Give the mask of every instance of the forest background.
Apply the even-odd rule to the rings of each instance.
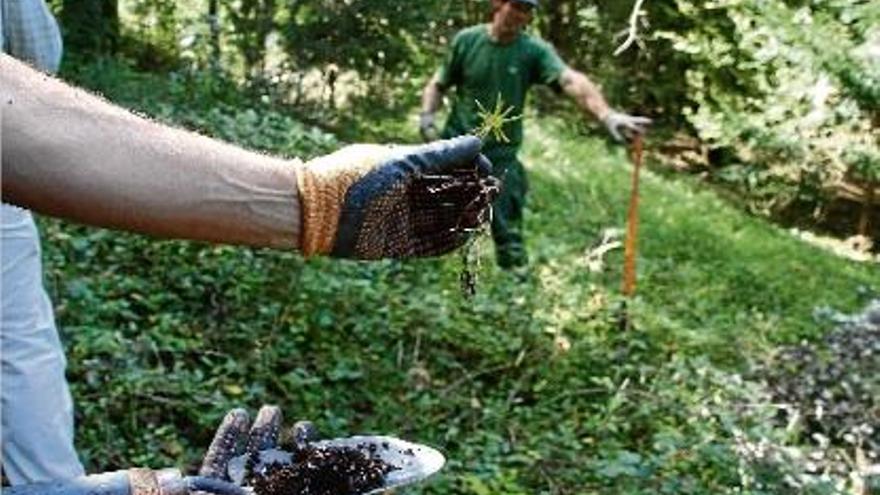
[[[469,299],[458,288],[458,258],[372,265],[301,259],[292,254],[152,240],[42,219],[49,280],[70,362],[69,373],[77,405],[78,445],[91,472],[139,465],[193,467],[226,408],[279,402],[290,418],[309,417],[329,436],[381,431],[436,445],[450,457],[444,473],[418,493],[848,493],[863,490],[880,446],[880,339],[877,328],[842,314],[857,312],[877,294],[880,278],[871,245],[880,225],[875,203],[880,181],[880,3],[866,0],[641,1],[634,17],[630,1],[543,1],[532,30],[552,42],[566,61],[597,80],[613,106],[657,120],[648,142],[651,173],[645,178],[639,296],[629,306],[635,326],[618,330],[620,252],[595,250],[622,228],[629,185],[625,154],[568,103],[544,90],[533,95],[524,154],[534,181],[527,227],[535,277],[520,285],[492,266],[491,243],[483,243],[477,295]],[[416,142],[419,95],[458,29],[488,19],[487,1],[303,0],[278,1],[52,0],[66,39],[62,77],[157,119],[269,152],[308,158],[351,142]],[[802,242],[823,236],[837,255]],[[615,55],[630,33],[637,37],[631,47]]]

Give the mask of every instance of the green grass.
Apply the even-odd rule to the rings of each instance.
[[[813,309],[824,304],[850,311],[859,309],[859,287],[880,289],[880,269],[875,265],[861,264],[837,258],[794,239],[785,230],[735,209],[694,179],[668,180],[648,171],[642,175],[641,186],[638,273],[640,310],[655,325],[668,325],[685,330],[683,335],[674,335],[670,345],[693,347],[694,353],[709,353],[721,360],[736,362],[747,348],[762,342],[777,344],[815,336],[824,330],[812,320]],[[568,267],[575,266],[586,248],[595,241],[603,227],[625,228],[630,189],[630,166],[621,148],[608,149],[603,143],[566,134],[560,122],[545,122],[543,131],[532,125],[525,158],[531,169],[533,192],[528,228],[537,258],[564,269],[553,274],[556,278]],[[617,277],[621,263],[620,252],[610,260]],[[616,289],[616,280],[605,281],[606,288]]]
[[[629,167],[621,150],[568,130],[562,122],[545,119],[529,124],[524,155],[532,183],[526,229],[535,275],[524,285],[494,267],[489,239],[480,244],[482,262],[476,297],[464,298],[458,285],[459,258],[372,264],[301,258],[292,253],[160,241],[42,219],[47,273],[69,357],[69,373],[77,405],[78,445],[91,472],[138,465],[194,467],[226,408],[281,404],[289,419],[310,418],[329,436],[372,432],[396,435],[440,447],[450,460],[440,476],[411,493],[454,494],[723,493],[788,493],[780,481],[787,466],[748,466],[736,455],[733,438],[738,431],[747,438],[795,442],[774,426],[760,384],[747,379],[749,365],[780,344],[818,336],[829,329],[812,321],[813,308],[827,305],[847,312],[859,308],[858,288],[880,286],[877,267],[844,261],[803,244],[764,221],[744,215],[690,179],[667,181],[647,171],[643,177],[638,296],[630,306],[635,328],[627,333],[618,329],[621,250],[609,254],[605,271],[590,273],[582,255],[605,227],[623,227],[629,192]],[[246,111],[231,103],[207,114],[215,95],[197,87],[184,99],[186,82],[120,73],[81,73],[80,81],[140,110],[263,150],[309,155],[336,141],[267,105]],[[156,98],[135,98],[139,90]]]

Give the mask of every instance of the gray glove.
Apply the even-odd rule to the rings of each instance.
[[[424,112],[420,114],[419,129],[422,139],[426,142],[434,141],[438,139],[438,132],[435,123],[435,115],[431,112]]]
[[[252,425],[248,413],[243,409],[234,409],[228,412],[219,426],[204,458],[199,473],[200,477],[221,481],[232,481],[238,483],[246,480],[237,480],[232,478],[229,466],[231,460],[241,455],[248,455],[243,475],[246,479],[258,452],[284,447],[280,442],[291,442],[290,449],[297,450],[304,448],[308,442],[318,439],[318,433],[314,425],[308,421],[297,421],[283,439],[281,434],[282,416],[281,410],[276,406],[263,405],[260,409]]]
[[[234,409],[228,412],[218,429],[204,458],[199,472],[200,476],[221,480],[230,480],[227,469],[229,461],[234,457],[242,453],[237,450],[244,445],[244,453],[249,454],[275,447],[279,433],[282,417],[280,409],[274,406],[263,406],[259,411],[256,419],[252,425],[248,414],[244,409]]]
[[[640,116],[634,116],[612,110],[602,121],[614,139],[620,142],[630,139],[634,134],[644,134],[648,125],[652,123],[651,119]]]

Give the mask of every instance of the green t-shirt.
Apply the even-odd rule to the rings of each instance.
[[[504,108],[514,107],[507,117],[522,116],[527,92],[532,84],[546,84],[558,87],[558,80],[566,66],[550,44],[522,32],[513,42],[505,44],[498,43],[490,37],[488,25],[478,25],[460,31],[453,40],[450,51],[439,72],[439,83],[442,89],[457,88],[443,135],[449,137],[473,132],[481,123],[477,101],[488,111],[494,110],[499,94]],[[486,138],[485,148],[509,147],[514,153],[520,146],[523,136],[522,118],[518,118],[504,126],[504,132],[510,143],[497,142],[491,135]]]

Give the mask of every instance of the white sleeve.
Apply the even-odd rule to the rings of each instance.
[[[4,8],[2,4],[4,0],[0,0],[0,52],[5,52],[5,46],[3,33],[4,21],[3,12]]]
[[[30,63],[40,70],[54,72],[59,68],[62,52],[62,41],[59,27],[54,17],[43,0],[0,0],[0,26],[4,51],[17,58]]]

